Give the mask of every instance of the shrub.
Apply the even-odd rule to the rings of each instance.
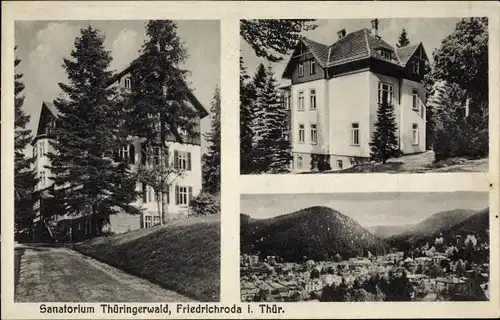
[[[219,198],[215,196],[206,192],[202,192],[197,196],[192,199],[190,203],[190,215],[198,216],[218,214],[220,211],[220,203]]]

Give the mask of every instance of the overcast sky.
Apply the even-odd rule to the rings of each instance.
[[[22,61],[17,71],[24,74],[25,90],[26,97],[24,107],[27,113],[31,115],[30,129],[36,130],[42,101],[53,101],[60,92],[57,82],[66,82],[67,78],[64,70],[61,66],[64,58],[69,58],[74,45],[75,38],[80,35],[80,28],[86,28],[89,24],[99,29],[106,35],[105,44],[106,49],[110,50],[113,58],[111,68],[119,71],[127,66],[136,57],[145,39],[144,25],[148,21],[117,20],[115,21],[17,21],[15,25],[15,42],[18,47],[16,54]],[[186,44],[189,56],[183,67],[191,72],[188,81],[194,90],[194,94],[206,108],[210,110],[210,104],[216,86],[220,84],[220,21],[200,20],[177,21],[179,38]],[[202,132],[209,130],[210,121],[208,116],[202,123]]]
[[[439,47],[443,39],[447,36],[452,33],[456,25],[460,18],[413,18],[409,19],[379,19],[379,34],[385,41],[394,46],[397,42],[402,29],[406,29],[411,44],[416,44],[422,42],[429,58],[432,60],[432,52]],[[365,28],[371,29],[371,19],[346,19],[340,20],[317,20],[315,23],[319,26],[314,30],[301,33],[306,37],[329,46],[338,39],[337,32],[343,28],[348,33]],[[268,64],[267,60],[256,57],[254,52],[245,41],[241,38],[241,53],[249,75],[253,75],[258,65],[262,62]],[[278,79],[280,79],[283,71],[288,61],[288,56],[282,61],[273,65]],[[279,83],[287,83],[284,79]]]
[[[327,194],[281,194],[241,195],[241,212],[256,218],[268,218],[289,213],[312,206],[326,206],[338,211],[352,218],[365,227],[380,225],[394,225],[411,224],[419,222],[433,214],[442,211],[456,209],[469,209],[480,210],[488,207],[488,192],[436,192],[432,193],[418,192],[408,192],[404,193],[349,193]]]

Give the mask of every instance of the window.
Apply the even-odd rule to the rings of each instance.
[[[175,150],[174,153],[175,168],[187,171],[191,171],[191,156],[190,152],[179,151]]]
[[[290,108],[290,97],[286,95],[285,95],[283,100],[284,102],[284,106],[285,110],[289,110]]]
[[[282,128],[281,131],[281,136],[283,140],[288,141],[289,139],[289,132],[288,128]]]
[[[412,141],[413,145],[418,145],[419,143],[419,133],[418,124],[414,123],[412,125]]]
[[[297,142],[301,143],[304,143],[305,141],[305,129],[303,124],[299,124],[299,135],[298,133],[299,141]]]
[[[148,202],[154,202],[155,198],[154,200],[154,191],[152,187],[151,186],[147,186],[147,192]]]
[[[297,155],[297,169],[303,169],[303,157],[299,155],[298,157]]]
[[[380,104],[384,102],[386,102],[390,105],[394,104],[393,103],[393,85],[385,83],[380,82],[379,84],[378,93],[378,103]]]
[[[338,169],[343,169],[343,161],[341,160],[337,160],[337,165]]]
[[[147,190],[148,192],[148,186],[144,183],[142,183],[142,199],[143,203],[147,203],[148,201],[148,195]]]
[[[317,144],[317,124],[311,124],[311,131],[310,129],[311,137],[311,144]]]
[[[381,55],[384,59],[390,60],[392,59],[392,55],[391,52],[383,49],[382,48],[380,53]]]
[[[315,89],[311,89],[310,92],[310,109],[316,109],[316,91]]]
[[[299,77],[303,77],[304,75],[304,62],[299,62],[298,70],[299,76]]]
[[[418,103],[418,91],[414,89],[412,91],[412,96],[413,100],[412,107],[413,110],[417,111],[419,110]]]
[[[132,164],[135,163],[135,157],[134,146],[132,145],[128,145],[121,148],[120,148],[118,152],[119,158],[120,159]]]
[[[315,65],[315,61],[314,59],[310,61],[310,72],[309,72],[311,75],[316,73]]]
[[[351,145],[358,146],[359,146],[359,123],[352,123],[351,126],[351,132],[352,136]]]
[[[187,130],[184,128],[180,128],[180,126],[177,130],[179,134],[179,135],[183,136],[187,136]]]
[[[40,183],[41,187],[44,187],[46,184],[46,173],[45,171],[41,171],[40,174]]]
[[[188,205],[191,200],[192,196],[192,187],[187,187],[177,186],[176,189],[176,205]]]
[[[298,109],[299,111],[303,111],[304,109],[304,92],[300,91],[302,92],[299,92],[298,103]]]
[[[124,80],[124,87],[128,89],[132,88],[131,87],[131,79],[130,77],[126,77]]]
[[[153,223],[154,227],[156,225],[160,225],[160,217],[158,216],[154,216],[153,219]]]
[[[145,222],[144,227],[146,228],[150,228],[152,225],[152,217],[148,215],[146,216],[145,217]]]
[[[421,61],[415,60],[413,62],[413,74],[419,75],[420,67],[420,62]]]

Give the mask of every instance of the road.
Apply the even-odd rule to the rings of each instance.
[[[44,246],[28,246],[23,248],[24,252],[21,258],[19,277],[19,282],[16,289],[15,302],[186,302],[192,300],[175,292],[167,290],[146,280],[128,274],[120,270],[64,247]]]

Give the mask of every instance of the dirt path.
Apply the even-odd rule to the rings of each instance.
[[[15,298],[15,302],[174,302],[185,302],[193,300],[174,292],[164,289],[143,279],[133,276],[113,267],[63,247],[30,246],[26,248],[21,260],[20,275]]]

